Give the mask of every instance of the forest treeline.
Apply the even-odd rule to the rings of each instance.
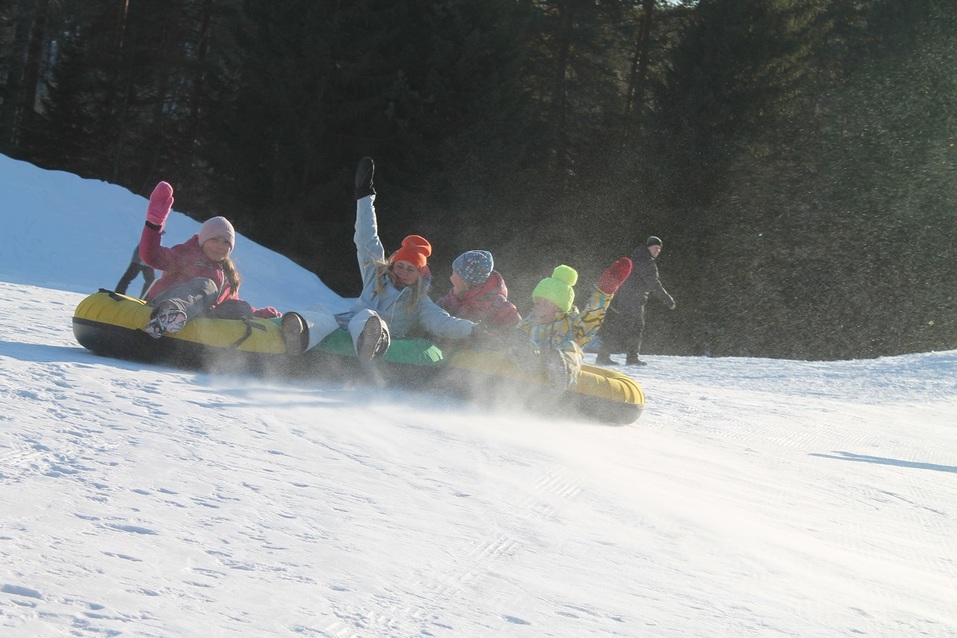
[[[601,268],[655,234],[664,239],[660,276],[679,304],[672,314],[650,302],[644,353],[835,359],[957,348],[957,13],[951,0],[449,0],[7,0],[0,4],[0,152],[48,168],[113,182],[145,196],[161,178],[175,184],[177,209],[199,219],[227,215],[242,234],[297,261],[344,296],[360,289],[352,242],[354,169],[362,155],[375,157],[380,232],[388,250],[409,233],[423,234],[435,245],[433,292],[445,292],[452,259],[465,249],[490,249],[523,313],[532,286],[561,262],[580,269],[579,295]]]

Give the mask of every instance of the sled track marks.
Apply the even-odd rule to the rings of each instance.
[[[463,530],[464,539],[450,539],[446,549],[437,548],[435,554],[441,565],[418,566],[405,582],[388,583],[384,591],[364,604],[347,596],[339,599],[335,606],[336,620],[317,625],[318,634],[346,638],[365,636],[455,635],[465,626],[479,623],[491,634],[497,633],[495,627],[529,624],[524,602],[509,596],[509,573],[522,564],[524,554],[541,551],[541,547],[528,547],[529,528],[550,523],[559,518],[564,505],[579,497],[583,490],[582,482],[576,470],[554,464],[541,474],[541,466],[531,465],[537,472],[526,478],[518,477],[525,489],[512,501],[503,504],[502,515]],[[463,608],[460,601],[473,599],[475,591],[489,590],[488,580],[505,579],[500,593],[500,600],[484,600],[478,605],[484,609],[501,610],[501,615],[490,617],[484,612],[475,612],[470,605]],[[396,607],[397,601],[409,601],[409,592],[414,592],[415,605]]]
[[[47,473],[49,466],[45,459],[49,449],[37,442],[27,440],[25,445],[19,442],[11,442],[0,447],[0,479],[9,481],[18,482],[27,477]]]
[[[540,519],[554,519],[555,512],[559,510],[563,501],[574,499],[582,492],[581,480],[572,474],[568,468],[557,467],[534,479],[532,483],[534,491],[524,496],[517,504],[520,510]]]

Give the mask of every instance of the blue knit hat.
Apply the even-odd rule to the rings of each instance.
[[[493,257],[488,251],[480,250],[471,250],[462,254],[453,261],[452,265],[453,271],[461,277],[465,282],[471,286],[476,286],[484,284],[488,279],[493,269]]]

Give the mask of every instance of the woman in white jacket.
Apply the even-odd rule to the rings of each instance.
[[[377,232],[377,223],[374,206],[375,192],[373,185],[374,162],[367,157],[359,161],[355,183],[357,206],[354,238],[363,286],[360,296],[347,312],[336,314],[321,308],[300,312],[289,312],[282,317],[287,353],[296,354],[312,348],[337,329],[346,329],[350,333],[358,358],[364,362],[380,357],[388,350],[391,336],[401,338],[418,329],[441,339],[468,339],[477,323],[453,317],[433,302],[427,293],[431,278],[427,263],[431,250],[429,242],[421,236],[411,235],[405,238],[400,249],[387,258]]]

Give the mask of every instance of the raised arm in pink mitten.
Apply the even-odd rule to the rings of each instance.
[[[171,185],[165,181],[161,181],[156,186],[150,196],[147,212],[146,221],[158,227],[163,226],[171,210],[174,201],[173,196],[173,189]]]

